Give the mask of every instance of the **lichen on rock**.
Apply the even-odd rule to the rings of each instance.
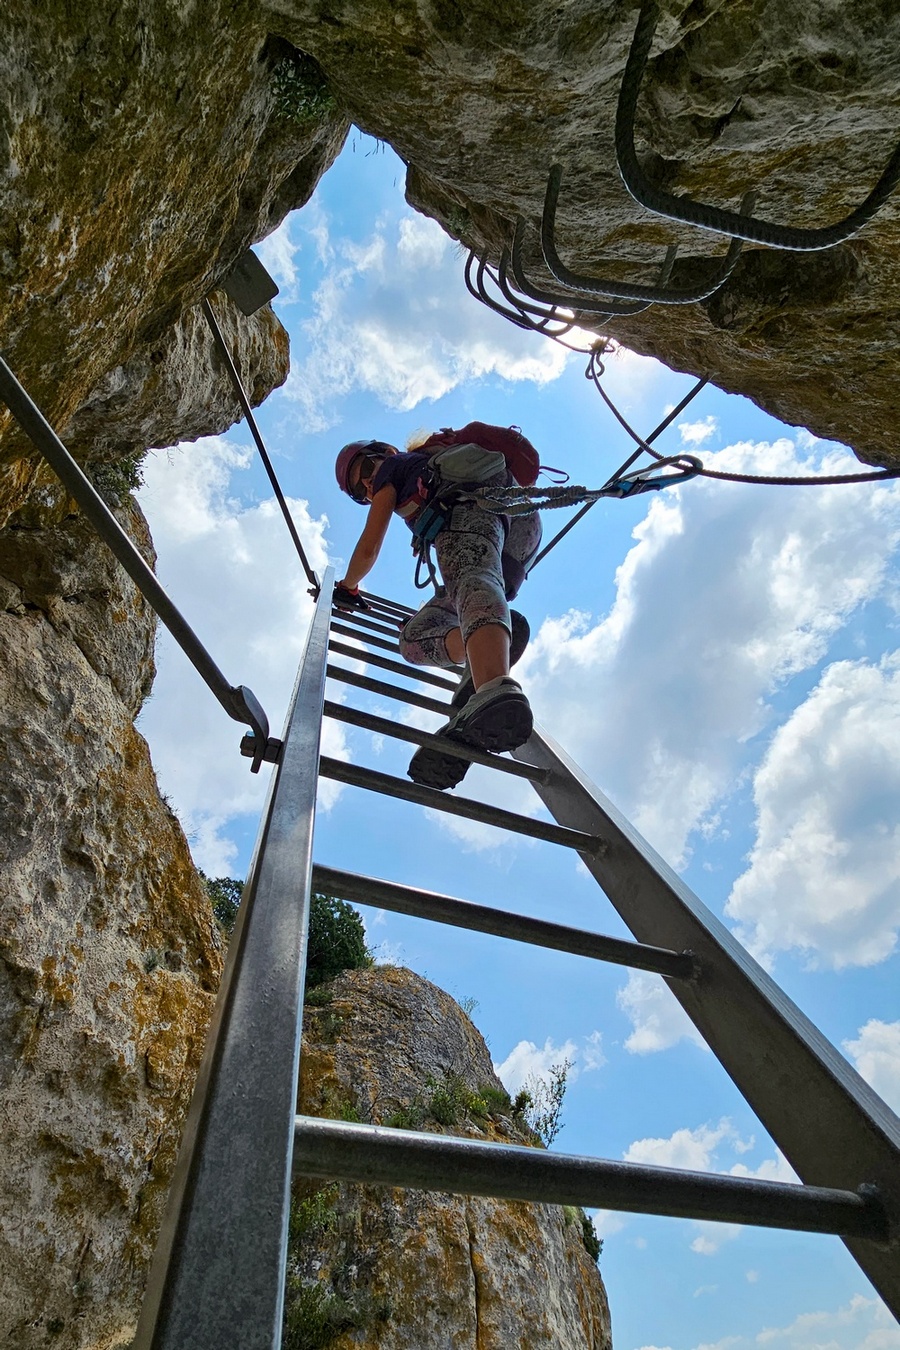
[[[342,1350],[365,1346],[370,1350],[506,1350],[516,1346],[554,1350],[610,1350],[610,1320],[604,1287],[595,1263],[585,1248],[579,1216],[560,1207],[410,1190],[299,1181],[294,1193],[285,1350],[316,1345]],[[299,1108],[307,1113],[394,1125],[406,1118],[417,1127],[488,1140],[538,1146],[538,1139],[513,1109],[495,1074],[486,1045],[469,1018],[447,994],[408,970],[385,966],[341,974],[305,1013]],[[456,1114],[448,1114],[447,1101],[456,1102]]]
[[[0,669],[7,671],[0,729],[0,805],[5,827],[0,848],[0,1101],[5,1143],[0,1167],[0,1340],[21,1350],[52,1342],[63,1350],[117,1343],[134,1321],[221,968],[221,944],[204,887],[197,877],[180,826],[158,792],[146,744],[132,724],[152,680],[153,615],[81,515],[61,515],[58,502],[43,518],[38,508],[0,535],[0,567],[6,603],[0,617]],[[145,554],[153,555],[143,517],[129,500],[119,516]]]

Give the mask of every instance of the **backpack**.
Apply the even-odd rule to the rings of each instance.
[[[508,469],[517,484],[524,487],[534,486],[541,466],[537,450],[517,427],[499,427],[475,421],[458,430],[443,428],[417,448],[422,451],[437,453],[446,448],[467,445],[476,445],[489,452],[495,452],[502,455]]]

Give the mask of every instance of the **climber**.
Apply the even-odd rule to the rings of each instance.
[[[509,520],[450,500],[445,524],[435,534],[434,545],[443,581],[436,594],[405,625],[399,638],[402,655],[413,664],[448,667],[466,662],[466,671],[450,705],[456,710],[438,735],[489,751],[513,750],[526,741],[532,730],[532,714],[525,694],[508,672],[527,644],[530,629],[523,615],[508,609],[507,600],[515,597],[540,542],[541,527],[536,512]],[[335,463],[338,487],[369,510],[367,522],[335,593],[335,604],[359,607],[358,586],[377,560],[392,514],[400,514],[412,531],[433,495],[433,476],[428,470],[435,446],[480,444],[474,437],[502,446],[506,430],[472,422],[460,431],[437,433],[404,452],[382,441],[357,441],[342,448]],[[407,772],[414,782],[441,789],[456,786],[464,777],[469,762],[424,746],[414,755]],[[484,483],[505,486],[513,480],[509,468],[502,468]]]

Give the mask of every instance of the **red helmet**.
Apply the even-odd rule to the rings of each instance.
[[[368,453],[373,454],[383,454],[387,448],[384,443],[377,440],[362,440],[349,443],[340,450],[337,456],[335,467],[336,478],[339,488],[354,500],[359,500],[350,492],[349,483],[350,470],[357,458]],[[364,498],[361,504],[366,504]]]

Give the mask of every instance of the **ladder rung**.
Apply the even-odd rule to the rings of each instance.
[[[451,711],[449,702],[441,702],[385,682],[376,680],[371,677],[357,674],[342,667],[330,665],[326,667],[326,676],[374,693],[419,707],[449,717]]]
[[[571,847],[582,853],[594,854],[605,849],[605,842],[590,834],[536,820],[470,799],[457,797],[435,789],[418,785],[381,772],[323,756],[320,761],[320,773],[325,777],[475,820],[545,841]]]
[[[387,637],[391,637],[397,640],[399,635],[399,625],[388,626],[382,623],[378,623],[361,615],[359,611],[342,609],[334,605],[331,612],[333,618],[360,628],[370,630]]]
[[[494,754],[490,754],[462,744],[441,739],[424,731],[344,705],[325,700],[323,707],[323,715],[416,745],[432,747],[444,753],[451,753],[459,758],[534,782],[546,783],[547,771]]]
[[[698,963],[691,953],[681,953],[605,936],[576,928],[536,919],[462,900],[320,865],[313,864],[312,888],[340,898],[446,924],[637,969],[651,971],[670,978],[689,979],[699,973]]]
[[[400,643],[364,633],[348,625],[333,620],[330,632],[353,638],[361,643],[400,655]]]
[[[459,682],[436,674],[405,662],[399,662],[371,653],[367,653],[342,642],[329,640],[329,650],[337,654],[354,658],[375,666],[424,682],[432,684],[446,690],[455,691]]]
[[[414,616],[417,611],[411,607],[364,590],[362,595],[365,600],[375,607],[405,620]]]
[[[397,654],[402,653],[398,641],[389,641],[361,631],[333,620],[330,627],[331,633],[350,637],[365,646],[374,647]],[[464,665],[451,665],[443,669],[450,673],[461,677],[465,669]]]
[[[833,1234],[885,1242],[891,1225],[879,1195],[695,1172],[549,1152],[541,1149],[304,1116],[295,1119],[293,1169],[300,1175],[515,1200],[606,1209]]]

